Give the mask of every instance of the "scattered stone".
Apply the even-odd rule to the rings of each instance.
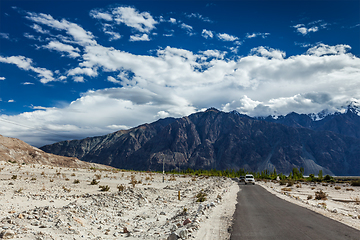
[[[187,225],[187,224],[191,223],[191,221],[188,217],[183,223],[183,225]]]
[[[179,234],[180,238],[184,239],[188,239],[188,230],[186,229],[184,229],[180,231]]]
[[[337,209],[333,209],[332,211],[333,213],[337,213]]]
[[[162,211],[161,213],[160,211],[160,215],[166,215],[166,213]]]
[[[174,232],[172,233],[168,236],[167,240],[175,240],[179,239],[179,236]]]
[[[3,230],[0,234],[0,238],[5,239],[10,239],[14,238],[15,234],[13,231],[9,230]]]
[[[123,229],[123,233],[129,233],[128,229],[126,228],[128,227],[124,227]]]

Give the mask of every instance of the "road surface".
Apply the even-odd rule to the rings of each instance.
[[[270,193],[261,187],[256,185],[246,185],[239,183],[241,187],[237,197],[238,203],[234,215],[234,222],[232,228],[231,240],[268,240],[272,239],[281,240],[304,240],[308,239],[315,240],[345,240],[349,239],[356,240],[360,240],[360,231],[338,222],[323,216],[319,214],[281,199]]]

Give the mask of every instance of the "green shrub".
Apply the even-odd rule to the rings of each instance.
[[[351,186],[360,186],[360,180],[355,180],[351,182]]]
[[[206,201],[206,198],[207,194],[202,191],[200,191],[196,196],[197,199],[196,202],[202,202]]]

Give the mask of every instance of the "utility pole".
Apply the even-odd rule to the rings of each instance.
[[[163,160],[163,184],[164,182],[164,156],[162,154]]]

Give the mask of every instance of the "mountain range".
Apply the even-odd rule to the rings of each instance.
[[[188,168],[199,169],[232,169],[236,170],[243,168],[249,171],[276,170],[285,174],[289,173],[294,168],[304,167],[305,174],[316,173],[321,169],[324,174],[339,175],[360,175],[360,119],[355,108],[349,107],[345,113],[330,114],[319,120],[315,121],[311,115],[292,113],[281,117],[253,118],[234,111],[229,113],[223,112],[213,108],[180,118],[165,118],[149,124],[144,124],[128,130],[121,130],[107,135],[87,138],[79,140],[64,141],[41,147],[43,151],[59,155],[79,158],[84,161],[104,164],[123,169],[144,170],[176,170],[183,170]]]

